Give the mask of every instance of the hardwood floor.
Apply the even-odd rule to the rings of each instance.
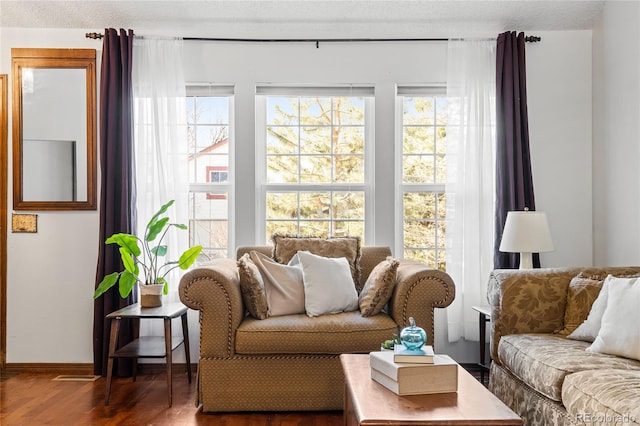
[[[109,407],[104,405],[106,378],[100,378],[94,382],[54,381],[56,374],[33,374],[23,373],[0,381],[0,424],[4,426],[75,425],[79,426],[92,425],[160,425],[183,426],[193,425],[234,426],[330,426],[343,424],[342,412],[282,413],[243,413],[215,414],[203,413],[195,407],[195,382],[190,385],[184,375],[173,375],[173,407],[167,407],[166,376],[159,374],[149,374],[139,375],[135,383],[129,378],[113,378]]]
[[[121,426],[154,425],[188,426],[194,425],[229,426],[337,426],[343,424],[342,412],[244,413],[210,414],[202,412],[195,407],[195,383],[189,384],[185,375],[173,374],[173,407],[167,407],[166,378],[165,374],[147,373],[139,375],[135,383],[129,378],[113,378],[110,406],[104,406],[106,379],[100,378],[94,382],[53,381],[57,373],[24,373],[0,379],[0,426],[38,426],[43,425],[62,426],[113,425]],[[474,366],[465,366],[479,380],[479,373]]]

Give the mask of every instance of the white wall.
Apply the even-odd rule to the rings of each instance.
[[[98,245],[99,216],[97,211],[56,212],[40,211],[38,215],[38,233],[32,234],[9,232],[7,236],[7,363],[92,363],[92,330],[93,308],[92,295],[94,286]],[[44,48],[53,47],[86,48],[101,48],[100,43],[84,38],[85,31],[73,30],[44,31],[40,30],[1,28],[0,33],[0,73],[9,74],[9,87],[11,91],[11,48]],[[10,214],[12,207],[11,179],[13,167],[9,164],[9,193],[8,208]],[[9,119],[9,145],[11,140],[11,119]]]
[[[546,211],[555,248],[554,252],[540,254],[542,267],[567,266],[592,266],[592,196],[591,192],[592,170],[591,79],[591,31],[576,31],[571,32],[534,32],[542,37],[542,42],[527,45],[527,87],[532,170],[537,211]]]
[[[637,217],[640,206],[640,170],[638,166],[640,158],[640,2],[606,2],[603,16],[594,32],[593,55],[594,60],[593,105],[594,140],[593,147],[593,177],[594,253],[596,265],[640,265],[640,222]]]
[[[237,179],[236,220],[241,224],[236,231],[236,245],[254,244],[255,240],[254,171],[255,108],[254,103],[255,85],[259,83],[366,83],[376,85],[376,174],[392,170],[395,84],[444,82],[446,50],[445,43],[337,44],[306,45],[222,44],[186,42],[186,79],[192,81],[235,84],[235,98]],[[571,243],[576,235],[591,236],[591,127],[591,31],[580,32],[542,32],[542,43],[528,46],[529,110],[534,180],[538,210],[547,210],[557,251],[543,256],[545,266],[591,264],[590,237],[578,247]],[[98,212],[39,212],[39,234],[9,234],[7,346],[7,362],[92,362],[92,298],[98,243]],[[10,47],[76,47],[101,49],[101,43],[84,39],[85,31],[13,30],[1,29],[1,72],[10,74]],[[372,244],[393,245],[393,187],[389,182],[378,181],[388,196],[376,199],[375,223],[378,231]],[[478,361],[477,343],[463,342],[447,344],[445,312],[441,310],[436,315],[437,350],[449,353],[460,362]],[[193,314],[190,318],[192,349],[195,359],[198,345],[197,318]],[[36,290],[46,291],[43,299],[35,299]],[[483,284],[487,277],[477,277]]]

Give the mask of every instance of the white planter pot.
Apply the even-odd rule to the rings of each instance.
[[[158,307],[162,306],[162,300],[164,284],[153,284],[149,285],[139,285],[140,295],[140,306],[143,308],[147,308]]]

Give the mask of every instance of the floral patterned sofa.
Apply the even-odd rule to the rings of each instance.
[[[591,425],[596,424],[619,425],[640,424],[640,360],[584,351],[592,343],[567,338],[568,334],[582,323],[601,287],[580,287],[581,278],[603,280],[607,275],[626,276],[640,273],[640,267],[613,267],[608,268],[566,268],[519,270],[496,270],[491,273],[488,285],[488,297],[492,312],[491,331],[491,365],[489,389],[525,420],[524,425]]]

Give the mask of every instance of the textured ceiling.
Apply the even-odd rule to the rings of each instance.
[[[78,28],[99,31],[107,27],[133,29],[138,34],[167,34],[189,37],[375,37],[416,37],[461,36],[496,32],[502,30],[572,30],[591,29],[603,9],[604,1],[586,0],[571,1],[557,0],[501,0],[495,1],[473,0],[376,0],[362,1],[340,0],[263,0],[173,1],[167,0],[145,1],[67,1],[63,0],[35,1],[28,0],[12,1],[0,0],[0,23],[1,27]]]

